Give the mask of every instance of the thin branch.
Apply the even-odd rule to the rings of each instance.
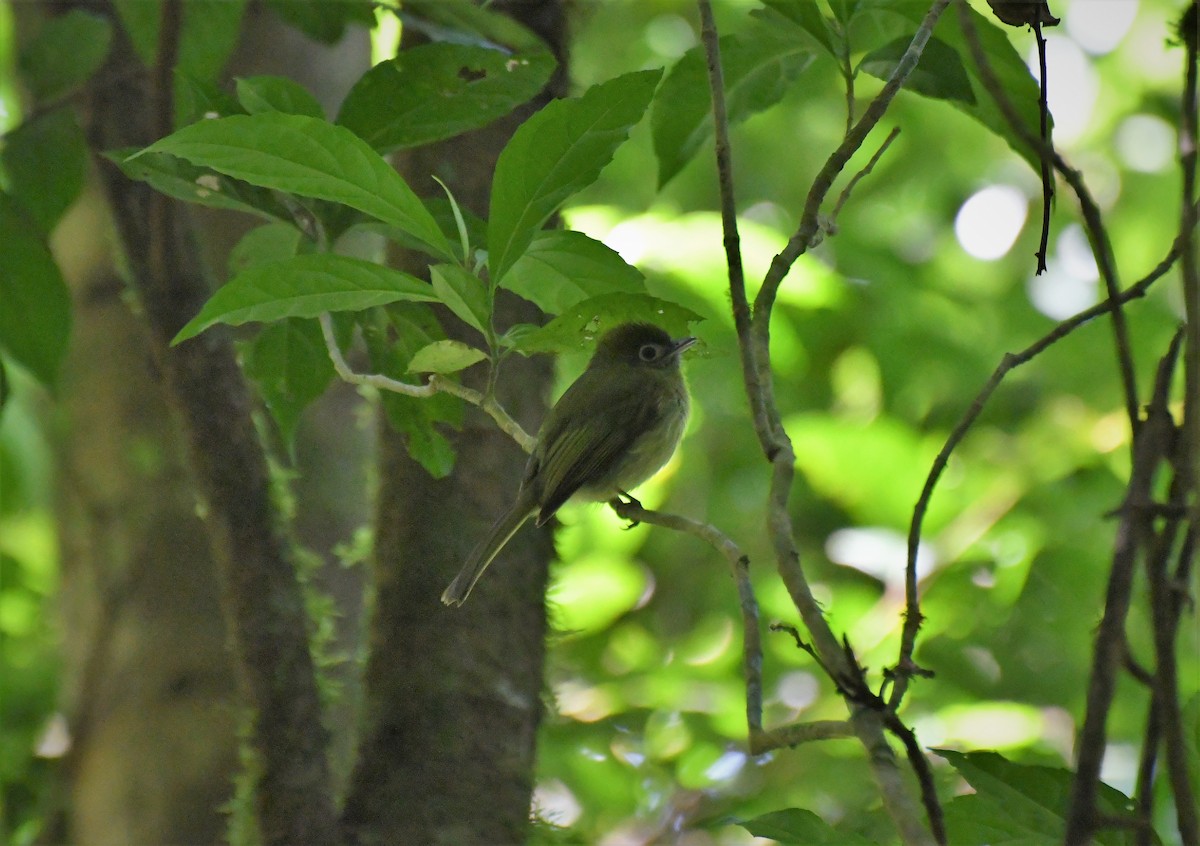
[[[1121,375],[1127,416],[1132,430],[1138,427],[1138,395],[1133,357],[1124,313],[1120,306],[1120,287],[1114,257],[1100,209],[1090,192],[1079,171],[1069,166],[1061,156],[1026,127],[997,77],[981,44],[972,16],[972,12],[966,0],[957,0],[961,27],[973,59],[980,72],[982,83],[996,103],[1009,126],[1021,141],[1045,160],[1051,162],[1077,197],[1084,225],[1108,299],[1117,306],[1112,311],[1113,330],[1119,368]]]
[[[609,504],[617,515],[623,519],[654,525],[695,536],[711,546],[726,558],[738,588],[739,601],[743,622],[743,656],[744,674],[747,691],[747,719],[749,730],[749,746],[752,754],[759,754],[756,739],[762,735],[762,654],[759,610],[749,575],[749,560],[736,543],[714,526],[678,515],[644,509],[636,500],[613,499]]]
[[[1040,173],[1043,193],[1042,226],[1038,250],[1036,254],[1037,262],[1035,274],[1039,275],[1046,271],[1051,210],[1054,191],[1052,178],[1053,174],[1050,160],[1047,151],[1053,149],[1050,135],[1048,97],[1048,83],[1046,53],[1046,40],[1043,33],[1041,19],[1035,18],[1031,25],[1035,35],[1038,50],[1039,64],[1039,104],[1040,138],[1043,148],[1039,155]]]
[[[819,231],[819,210],[835,179],[883,116],[892,101],[916,66],[938,20],[951,0],[935,0],[913,37],[911,42],[882,89],[870,103],[862,116],[827,160],[815,178],[807,197],[801,221],[796,232],[782,251],[773,259],[754,304],[754,316],[759,332],[766,332],[766,324],[780,285],[796,261],[812,244]]]
[[[339,377],[348,383],[371,386],[377,389],[420,398],[429,397],[440,392],[450,394],[478,407],[492,418],[502,430],[516,441],[526,453],[531,453],[537,440],[524,430],[491,395],[486,395],[439,375],[431,376],[427,384],[413,384],[404,382],[379,374],[363,374],[354,371],[346,361],[337,342],[329,313],[322,313],[318,318],[328,354]]]
[[[905,725],[893,711],[885,708],[883,712],[886,726],[904,745],[909,763],[917,777],[921,791],[922,801],[926,809],[927,817],[935,838],[939,844],[947,844],[947,837],[943,813],[937,796],[936,787],[930,765],[919,745],[914,732]]]
[[[813,242],[819,231],[818,212],[833,182],[879,120],[918,61],[937,20],[951,0],[935,0],[887,84],[824,165],[810,189],[799,229],[785,248],[773,261],[748,316],[740,313],[741,281],[740,254],[728,255],[732,298],[745,380],[756,431],[765,455],[773,465],[766,519],[780,577],[835,681],[848,673],[850,660],[828,625],[801,568],[787,501],[794,481],[794,449],[783,428],[775,398],[770,363],[770,316],[778,289],[794,262]],[[865,749],[885,807],[905,843],[930,843],[930,834],[921,823],[920,810],[888,744],[879,715],[864,709],[853,709],[851,724]],[[727,143],[727,121],[724,117],[717,38],[709,0],[699,0],[703,23],[701,35],[709,61],[718,151],[719,183],[727,248],[737,244],[731,211],[734,207],[732,174],[727,157],[721,151]]]
[[[752,738],[751,753],[757,755],[785,747],[793,747],[803,743],[833,739],[852,738],[856,737],[853,725],[848,721],[839,721],[829,720],[797,723],[774,729],[762,731]]]
[[[1152,518],[1142,506],[1152,501],[1152,486],[1157,469],[1169,455],[1175,427],[1167,406],[1171,377],[1179,344],[1178,335],[1159,366],[1153,399],[1148,408],[1148,416],[1134,436],[1132,468],[1118,526],[1103,615],[1097,635],[1087,696],[1084,723],[1079,736],[1077,768],[1072,784],[1064,839],[1068,846],[1089,843],[1095,830],[1097,813],[1096,791],[1107,741],[1106,725],[1125,651],[1125,623],[1132,597],[1133,579],[1138,553],[1152,534]]]
[[[1113,301],[1105,300],[1057,324],[1051,331],[1019,353],[1006,354],[957,424],[936,457],[915,506],[908,536],[906,567],[906,609],[899,656],[894,672],[896,681],[889,700],[893,708],[897,707],[905,694],[909,676],[920,672],[912,660],[916,638],[923,618],[920,613],[917,571],[917,558],[924,517],[934,491],[951,455],[979,416],[991,395],[1011,370],[1028,362],[1082,326],[1114,309]],[[1178,237],[1165,257],[1144,277],[1121,294],[1118,299],[1122,304],[1144,296],[1150,287],[1168,271],[1180,257],[1184,240]]]
[[[883,155],[900,133],[900,127],[893,128],[875,153],[864,167],[854,175],[840,194],[830,218],[830,229],[834,228],[838,217],[843,207],[848,200],[853,190],[862,179],[871,173]]]
[[[764,406],[759,364],[754,346],[749,342],[751,331],[751,312],[747,297],[737,221],[729,131],[719,41],[710,0],[698,0],[709,85],[713,108],[715,153],[717,168],[724,247],[729,278],[729,285],[735,329],[739,339],[739,348],[744,382],[756,432],[764,451],[770,451],[774,436],[772,424]]]
[[[1182,257],[1181,262],[1182,290],[1184,302],[1186,342],[1184,353],[1184,403],[1182,449],[1182,461],[1194,496],[1195,522],[1200,524],[1200,269],[1197,265],[1195,235],[1198,219],[1196,196],[1197,165],[1200,130],[1198,125],[1198,66],[1197,4],[1193,2],[1181,18],[1180,29],[1186,51],[1184,84],[1181,102],[1182,124],[1179,142],[1182,177],[1181,218]]]

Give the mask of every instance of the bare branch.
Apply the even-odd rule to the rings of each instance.
[[[1153,400],[1148,409],[1148,417],[1135,436],[1131,474],[1120,518],[1103,615],[1097,635],[1083,727],[1079,736],[1077,769],[1072,783],[1065,838],[1067,844],[1090,843],[1096,824],[1097,811],[1096,792],[1106,745],[1106,723],[1125,653],[1125,622],[1131,602],[1135,567],[1139,551],[1153,534],[1152,519],[1141,506],[1151,502],[1153,480],[1159,467],[1169,454],[1174,428],[1167,405],[1170,381],[1181,338],[1177,335],[1159,368]]]
[[[862,116],[831,155],[817,175],[809,192],[799,227],[783,250],[774,258],[754,303],[754,315],[759,332],[766,333],[766,324],[780,285],[795,262],[812,244],[819,231],[819,210],[835,179],[883,116],[892,101],[916,66],[938,20],[951,0],[935,0],[916,32],[911,42],[882,89],[870,103]]]
[[[448,393],[478,407],[494,419],[500,429],[513,438],[526,453],[531,453],[537,440],[524,430],[491,395],[486,395],[439,375],[431,376],[428,383],[421,385],[402,382],[379,374],[363,374],[355,372],[346,362],[334,335],[331,317],[328,313],[321,313],[319,319],[326,348],[336,372],[344,381],[354,384],[364,385],[413,397],[429,397],[439,392]]]
[[[896,709],[906,693],[909,676],[919,674],[921,670],[912,661],[916,638],[923,618],[920,613],[917,577],[917,558],[924,516],[933,493],[950,457],[976,420],[993,393],[1010,371],[1028,362],[1082,326],[1114,309],[1113,302],[1105,300],[1059,323],[1047,334],[1020,352],[1006,355],[960,419],[936,457],[915,506],[908,537],[906,568],[906,610],[899,657],[894,671],[895,683],[889,700],[892,707]],[[1123,303],[1142,297],[1179,259],[1183,243],[1182,235],[1175,241],[1165,257],[1148,274],[1122,293],[1118,299]]]
[[[1136,430],[1138,423],[1138,396],[1132,351],[1120,295],[1121,290],[1110,241],[1098,206],[1079,171],[1069,166],[1055,150],[1033,134],[1024,124],[996,75],[981,44],[972,16],[972,12],[966,0],[957,0],[961,27],[973,59],[979,70],[983,84],[996,103],[1013,132],[1043,159],[1051,162],[1077,197],[1084,225],[1109,302],[1113,304],[1112,315],[1116,352],[1121,375],[1127,416],[1132,430]]]
[[[739,602],[743,620],[743,656],[744,674],[747,691],[747,716],[751,754],[757,754],[755,738],[762,734],[762,654],[758,606],[749,577],[749,560],[735,542],[712,525],[678,515],[648,510],[635,500],[614,499],[608,504],[621,519],[650,524],[693,535],[711,546],[726,558],[738,588]]]

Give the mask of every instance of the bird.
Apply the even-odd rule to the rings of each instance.
[[[537,526],[544,526],[567,500],[602,502],[624,497],[633,500],[628,492],[657,472],[671,458],[682,436],[691,406],[680,363],[681,354],[698,340],[693,337],[674,339],[661,327],[640,321],[617,325],[602,336],[585,370],[564,393],[542,423],[513,503],[472,550],[458,574],[442,594],[441,601],[448,606],[461,606],[493,559],[526,521],[533,517]]]

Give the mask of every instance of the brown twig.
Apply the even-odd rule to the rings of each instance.
[[[862,179],[871,173],[884,154],[900,133],[900,127],[893,128],[883,142],[864,167],[851,178],[839,196],[830,217],[830,228],[836,227],[836,221],[843,207],[848,200],[853,190]]]
[[[1035,19],[1031,25],[1036,39],[1039,61],[1039,120],[1040,137],[1043,147],[1039,154],[1040,172],[1043,194],[1042,223],[1035,274],[1039,275],[1046,271],[1051,209],[1054,192],[1052,166],[1046,151],[1053,149],[1049,126],[1048,85],[1046,53],[1046,42],[1040,20]]]
[[[738,589],[739,602],[743,623],[743,660],[744,678],[747,691],[746,704],[750,752],[759,755],[756,739],[762,732],[762,653],[758,605],[749,576],[749,559],[734,541],[713,526],[680,515],[648,510],[635,500],[614,499],[609,503],[615,513],[623,519],[654,525],[695,536],[716,549],[727,561]]]
[[[714,121],[714,144],[717,167],[724,247],[729,277],[729,286],[735,329],[739,339],[749,339],[751,331],[751,312],[747,297],[737,221],[729,131],[719,41],[710,0],[698,0]],[[774,439],[773,426],[763,402],[764,393],[761,381],[762,370],[754,345],[740,341],[739,348],[744,383],[756,432],[765,451]]]
[[[957,0],[960,22],[968,48],[979,71],[983,85],[995,101],[1006,121],[1021,141],[1045,160],[1050,161],[1074,193],[1079,203],[1084,225],[1109,302],[1114,304],[1112,319],[1116,352],[1122,383],[1127,417],[1132,431],[1136,430],[1139,420],[1135,366],[1124,313],[1121,308],[1120,285],[1111,246],[1100,209],[1091,194],[1079,171],[1069,166],[1061,156],[1026,127],[996,75],[981,44],[972,16],[972,11],[966,0]]]
[[[889,702],[897,708],[907,689],[908,675],[919,674],[920,669],[912,660],[917,635],[923,618],[920,612],[917,570],[917,559],[924,517],[936,486],[953,452],[973,425],[993,393],[1011,370],[1029,362],[1048,348],[1084,325],[1114,309],[1114,303],[1106,300],[1058,323],[1051,331],[1020,352],[1006,354],[964,413],[935,458],[914,508],[907,541],[906,574],[906,610],[898,661],[894,669],[895,681]],[[1181,254],[1182,239],[1177,239],[1168,253],[1151,272],[1121,294],[1119,300],[1123,303],[1144,296],[1148,289],[1172,267]]]
[[[1131,474],[1120,515],[1103,616],[1098,630],[1087,696],[1084,722],[1079,738],[1076,772],[1072,784],[1064,841],[1071,846],[1090,842],[1097,825],[1096,792],[1106,745],[1106,725],[1125,651],[1125,623],[1131,601],[1136,561],[1140,551],[1152,537],[1153,523],[1144,506],[1152,501],[1152,485],[1158,469],[1170,454],[1174,428],[1167,405],[1171,378],[1181,339],[1177,336],[1159,366],[1154,393],[1146,419],[1135,434]]]
[[[951,0],[935,0],[888,81],[819,172],[809,191],[800,225],[782,252],[774,258],[748,315],[740,313],[745,295],[739,253],[728,250],[737,245],[734,192],[727,154],[727,127],[724,120],[718,43],[709,0],[698,0],[703,24],[701,35],[709,65],[709,77],[712,88],[718,152],[719,184],[732,299],[745,380],[756,431],[766,457],[772,466],[767,522],[780,576],[834,681],[849,674],[852,661],[831,630],[801,568],[787,503],[794,479],[794,449],[782,426],[775,398],[770,363],[770,317],[780,284],[798,257],[812,245],[820,232],[819,211],[834,181],[880,119],[916,65],[937,21]],[[852,709],[852,727],[865,748],[886,808],[905,843],[928,843],[931,836],[921,823],[919,809],[887,743],[880,716],[867,709]]]

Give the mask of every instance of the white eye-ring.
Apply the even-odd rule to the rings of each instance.
[[[651,362],[656,360],[661,354],[660,348],[654,344],[647,343],[642,345],[639,349],[638,354],[640,359],[645,362]]]

